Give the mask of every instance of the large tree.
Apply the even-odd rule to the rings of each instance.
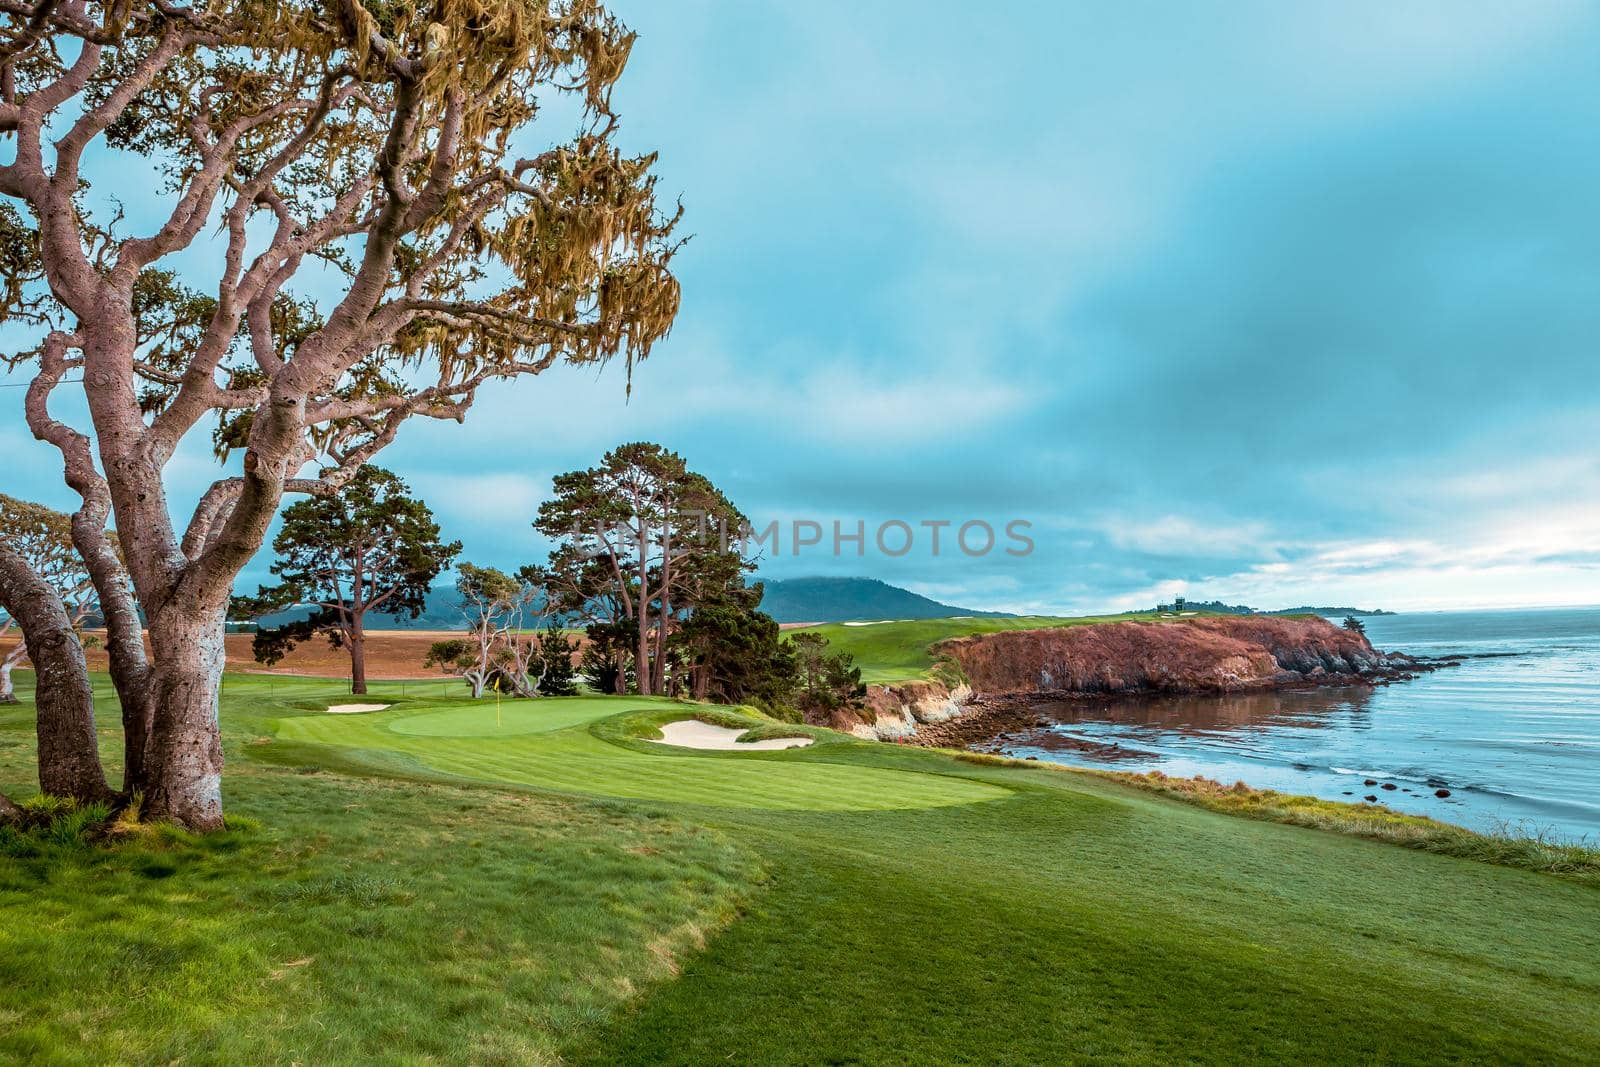
[[[745,587],[729,589],[696,603],[692,613],[683,623],[674,644],[686,670],[689,693],[694,699],[728,703],[753,703],[771,712],[787,715],[797,683],[797,664],[794,649],[784,638],[778,622],[757,608],[764,592],[761,584]]]
[[[643,358],[672,324],[679,290],[668,269],[676,217],[657,211],[650,157],[618,151],[610,95],[635,38],[594,0],[195,0],[0,0],[0,193],[23,208],[1,230],[0,319],[35,327],[39,343],[10,359],[33,374],[24,409],[33,434],[59,449],[67,482],[83,500],[72,529],[106,615],[112,670],[128,729],[148,744],[129,776],[144,791],[144,815],[206,830],[222,825],[222,753],[216,724],[225,614],[234,577],[260,548],[284,493],[333,493],[415,416],[461,421],[482,385],[571,362]],[[239,457],[235,472],[212,483],[185,524],[174,519],[165,471],[182,443],[210,416],[221,454]],[[540,150],[539,102],[558,92],[572,97],[582,115],[575,138]],[[88,423],[69,426],[53,398],[69,385],[81,392]],[[113,196],[140,189],[136,224],[126,221]],[[104,535],[111,520],[121,536],[126,570]],[[138,609],[148,618],[151,657],[140,643]],[[185,253],[183,287],[164,273]],[[118,175],[116,189],[95,186],[102,174]]]
[[[563,607],[574,613],[604,612],[606,624],[625,622],[633,634],[637,686],[641,695],[664,692],[671,639],[698,600],[742,578],[755,564],[743,555],[740,537],[747,520],[705,477],[690,470],[681,456],[654,443],[627,443],[606,453],[598,466],[555,477],[553,497],[541,506],[535,528],[559,542],[551,558],[551,583],[564,597]]]
[[[273,665],[300,642],[321,634],[350,654],[352,693],[366,694],[365,644],[367,617],[371,613],[415,619],[422,613],[433,581],[461,550],[461,542],[443,543],[430,508],[410,495],[406,483],[393,473],[368,464],[337,493],[301,500],[287,508],[272,547],[279,557],[270,568],[282,581],[276,587],[261,587],[256,596],[234,598],[233,616],[256,618],[295,606],[311,608],[309,616],[277,626],[258,629],[252,645],[256,660]]]

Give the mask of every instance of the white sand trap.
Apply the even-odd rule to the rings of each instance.
[[[738,739],[750,731],[732,729],[696,720],[681,720],[662,725],[660,729],[663,735],[662,739],[648,739],[656,743],[707,750],[772,750],[803,747],[812,743],[812,737],[779,738],[739,743]]]
[[[388,704],[351,703],[329,706],[325,711],[335,714],[348,714],[372,712],[384,710],[392,706]]]

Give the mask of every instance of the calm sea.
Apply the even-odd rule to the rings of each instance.
[[[1056,724],[1007,739],[1003,751],[1085,765],[1213,778],[1343,801],[1374,794],[1391,807],[1483,829],[1508,826],[1600,843],[1600,608],[1404,614],[1366,619],[1369,637],[1377,647],[1422,656],[1461,656],[1463,665],[1376,689],[1335,688],[1274,694],[1040,703],[1037,708]],[[1108,746],[1085,752],[1073,742]]]

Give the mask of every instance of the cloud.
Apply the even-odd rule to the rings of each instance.
[[[526,528],[533,520],[550,487],[550,477],[507,472],[477,473],[429,473],[409,477],[412,487],[438,512],[449,515],[455,522],[481,526],[514,525]]]
[[[1197,581],[1167,581],[1115,598],[1118,607],[1137,607],[1179,594],[1244,602],[1260,608],[1332,603],[1414,610],[1493,606],[1600,604],[1600,509],[1592,507],[1543,515],[1527,526],[1487,526],[1450,543],[1426,539],[1359,541],[1296,546],[1294,562],[1261,562],[1230,572],[1209,574]]]
[[[1600,478],[1592,431],[1600,412],[1593,340],[1600,335],[1600,214],[1593,211],[1600,145],[1573,132],[1600,128],[1600,13],[1584,3],[1485,4],[1243,0],[1222,20],[1205,4],[1023,4],[987,19],[954,2],[785,5],[622,2],[618,13],[642,34],[616,98],[628,150],[659,151],[660,189],[684,196],[691,241],[676,260],[685,298],[677,327],[626,385],[622,368],[566,368],[485,391],[465,424],[413,422],[379,461],[407,476],[475,560],[512,566],[537,554],[528,523],[554,472],[586,466],[620,441],[654,439],[680,451],[755,517],[1031,519],[1040,547],[1030,558],[826,560],[832,572],[874,574],[965,605],[1035,611],[1146,605],[1179,592],[1265,603],[1362,599],[1390,605],[1600,597],[1592,561]],[[19,431],[21,389],[0,390],[1,487],[62,505],[57,458]],[[178,513],[215,473],[202,440],[173,469],[173,507]],[[819,565],[787,558],[768,561],[775,574]],[[143,201],[129,205],[135,226],[153,217]],[[216,251],[199,243],[187,258],[198,266]]]
[[[1269,531],[1264,523],[1251,522],[1210,525],[1179,515],[1166,515],[1147,520],[1115,518],[1103,520],[1099,525],[1115,548],[1156,555],[1189,557],[1200,556],[1236,556],[1242,553],[1259,552],[1268,541]]]

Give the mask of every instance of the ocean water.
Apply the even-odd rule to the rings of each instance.
[[[1402,614],[1363,620],[1376,647],[1430,657],[1463,656],[1461,665],[1377,688],[1335,688],[1249,695],[1040,702],[1036,707],[1054,725],[1008,736],[1001,751],[1083,765],[1211,778],[1338,800],[1357,800],[1372,794],[1391,807],[1481,829],[1511,828],[1600,843],[1600,608]]]

